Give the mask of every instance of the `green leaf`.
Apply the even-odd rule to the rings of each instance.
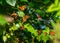
[[[3,5],[7,4],[6,3],[5,0],[0,0],[0,4]]]
[[[0,0],[0,4],[2,4],[2,2],[4,1]]]
[[[51,40],[54,40],[55,36],[50,36],[52,35],[49,36]]]
[[[0,37],[2,35],[4,30],[2,26],[0,26]]]
[[[43,32],[41,35],[42,39],[44,42],[44,43],[48,42],[46,41],[49,40],[49,35],[48,34],[46,35],[45,36]]]
[[[60,11],[58,11],[56,15],[56,16],[60,16]]]
[[[18,24],[16,24],[16,27],[19,28],[21,26]]]
[[[59,4],[59,0],[55,0],[55,5],[57,6]]]
[[[46,29],[42,31],[44,33],[45,31],[48,35],[50,31],[49,27],[46,27]]]
[[[42,31],[41,37],[44,42],[45,43],[46,43],[49,38],[49,31],[50,33],[49,27],[46,27],[46,29]],[[44,35],[44,33],[45,32],[48,34]]]
[[[47,28],[45,29],[48,34],[49,34],[50,30],[49,27],[45,27]]]
[[[56,2],[52,4],[48,7],[47,12],[49,12],[60,11],[60,2],[59,4],[58,0],[55,0]]]
[[[25,15],[23,11],[18,11],[18,15],[21,17],[24,17]]]
[[[6,0],[7,3],[12,6],[15,6],[16,2],[16,0]]]
[[[38,34],[36,30],[28,23],[23,26],[26,28],[30,33],[31,31],[31,34],[35,35],[33,36],[38,36]]]
[[[32,2],[30,2],[29,5],[29,7],[35,7],[35,4]]]
[[[0,25],[3,25],[7,23],[7,22],[3,15],[0,15]]]
[[[20,2],[28,2],[28,0],[20,0]]]
[[[39,9],[38,8],[35,12],[39,14],[39,15],[43,17],[44,15],[44,13]]]
[[[55,22],[52,20],[50,21],[53,28],[55,27]]]
[[[41,41],[41,35],[39,35],[36,37],[38,41]]]
[[[8,29],[11,30],[15,31],[15,30],[18,30],[19,27],[19,24],[17,25],[14,22],[12,27]],[[18,27],[17,27],[18,26]]]
[[[7,41],[7,37],[5,36],[3,36],[3,39],[4,43]]]
[[[5,35],[7,36],[5,37],[10,38],[10,35],[8,34]]]
[[[44,0],[42,1],[46,4],[50,2],[50,0]]]

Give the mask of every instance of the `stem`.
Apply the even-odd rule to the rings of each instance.
[[[34,43],[34,37],[32,37],[32,43]]]

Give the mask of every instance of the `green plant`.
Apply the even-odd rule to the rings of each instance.
[[[0,42],[3,43],[23,43],[21,42],[30,43],[41,43],[39,42],[47,43],[48,40],[53,39],[54,39],[55,34],[53,30],[54,30],[56,23],[56,21],[60,21],[60,2],[59,4],[60,1],[58,0],[54,0],[54,2],[50,0],[0,0],[0,31],[1,29],[0,34],[1,41]]]

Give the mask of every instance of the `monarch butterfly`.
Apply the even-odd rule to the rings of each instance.
[[[28,18],[29,20],[30,16],[29,15],[25,15],[23,18],[23,22],[26,22]]]
[[[22,25],[21,28],[21,30],[24,30],[24,25]]]
[[[38,21],[39,19],[40,21],[41,16],[40,18],[40,15],[37,14]]]
[[[41,34],[41,30],[38,30],[38,35],[40,35]]]
[[[55,32],[54,31],[50,31],[50,35],[55,35]]]
[[[31,17],[29,15],[25,15],[25,18],[28,19]]]
[[[25,43],[23,41],[20,43]]]
[[[8,23],[13,23],[14,22],[14,18],[9,16],[6,16],[5,18]]]
[[[23,5],[18,8],[23,11],[26,9],[26,5]]]
[[[26,22],[28,20],[25,18],[23,18],[23,22]]]
[[[17,13],[14,12],[10,15],[13,17],[17,17]]]
[[[37,17],[40,18],[40,15],[38,13]]]

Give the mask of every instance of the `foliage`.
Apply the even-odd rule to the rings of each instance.
[[[0,39],[1,41],[0,42],[3,43],[42,43],[40,42],[45,43],[47,43],[48,40],[53,39],[54,39],[55,33],[53,30],[54,30],[55,26],[57,21],[60,21],[60,0],[0,0],[0,31],[1,29],[0,34]]]
[[[0,25],[3,25],[7,23],[7,22],[4,17],[4,16],[0,14]],[[2,22],[3,22],[3,23],[2,24]]]

